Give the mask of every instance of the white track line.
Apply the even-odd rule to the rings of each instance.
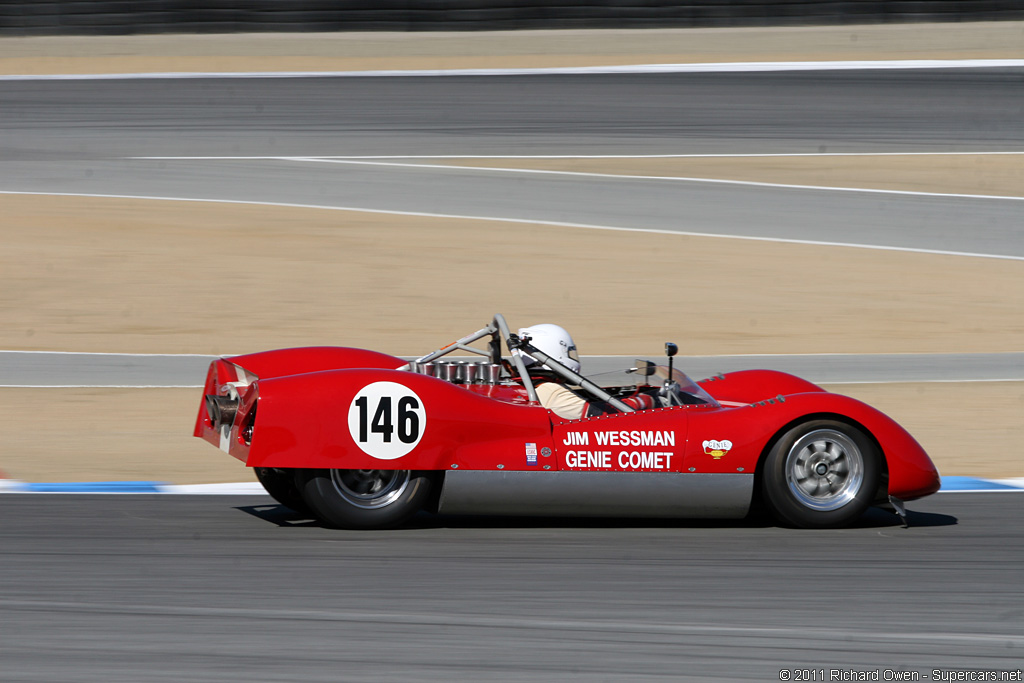
[[[133,160],[222,161],[252,160],[339,164],[441,170],[464,172],[482,171],[487,172],[598,178],[603,179],[683,182],[799,190],[866,193],[892,195],[987,200],[1024,201],[1024,196],[1004,195],[985,195],[961,193],[948,193],[872,188],[792,184],[699,177],[689,177],[631,174],[623,174],[503,167],[468,166],[444,164],[409,163],[395,161],[373,160],[379,157],[358,158],[323,156],[277,156],[273,157],[128,157]],[[433,157],[438,158],[490,158],[497,159],[514,157]],[[551,159],[559,157],[515,157],[521,159]],[[592,159],[613,157],[560,157],[568,159],[573,158]],[[687,158],[681,156],[663,157],[631,157],[636,158]],[[713,155],[703,155],[703,158],[720,158]],[[758,155],[732,155],[736,158]],[[794,155],[759,155],[765,156],[800,156]],[[397,158],[431,158],[427,157],[392,157]],[[1024,154],[1024,152],[1014,152],[1006,154]]]
[[[140,195],[0,190],[0,195],[83,197],[91,198],[128,199],[281,207],[369,213],[373,214],[473,220],[596,230],[725,239],[800,245],[838,247],[935,255],[1019,261],[1024,261],[1024,256],[1005,255],[905,247],[768,237],[628,227],[516,218],[392,210],[356,207],[276,202]]]
[[[608,155],[485,155],[460,154],[440,155],[303,155],[299,158],[294,155],[284,156],[135,156],[123,158],[134,160],[283,160],[292,158],[337,160],[387,160],[420,159],[440,160],[449,159],[477,159],[554,160],[629,159],[724,158],[848,157],[889,156],[967,156],[1024,155],[1024,151],[961,151],[939,152],[817,152],[795,153],[712,153],[690,154],[630,154]]]
[[[241,482],[210,484],[197,484],[185,485],[163,484],[157,486],[160,493],[167,494],[190,495],[267,495],[266,491],[258,481],[252,482]]]
[[[984,195],[850,187],[807,185],[697,177],[660,176],[633,174],[616,174],[589,172],[493,167],[409,163],[359,160],[349,160],[309,157],[280,157],[282,161],[376,166],[459,171],[475,171],[599,178],[603,179],[664,181],[730,185],[782,189],[864,193],[911,196],[970,199],[1024,201],[1024,196]]]
[[[497,68],[429,70],[411,69],[350,71],[182,72],[79,74],[24,74],[0,75],[0,81],[93,80],[180,79],[253,79],[284,78],[350,78],[488,76],[653,74],[688,73],[738,73],[811,71],[960,69],[967,68],[1024,68],[1024,59],[968,59],[964,60],[892,60],[689,63],[530,68]]]

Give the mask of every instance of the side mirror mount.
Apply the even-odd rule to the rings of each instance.
[[[668,378],[665,383],[671,382],[673,377],[673,358],[678,352],[678,348],[677,344],[670,342],[665,342],[665,352],[668,358]]]
[[[662,396],[668,399],[669,405],[680,405],[680,400],[677,394],[678,388],[674,378],[673,362],[673,358],[678,352],[678,348],[677,344],[670,342],[665,342],[665,352],[668,358],[668,375],[665,380],[662,388],[660,392]]]

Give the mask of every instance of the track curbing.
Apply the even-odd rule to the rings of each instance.
[[[148,481],[64,482],[26,482],[8,479],[0,479],[0,493],[29,494],[102,494],[106,495],[129,494],[194,495],[267,495],[259,482],[243,482],[179,485]],[[943,478],[940,493],[971,493],[1024,492],[1024,478],[993,479],[964,476],[948,476]]]

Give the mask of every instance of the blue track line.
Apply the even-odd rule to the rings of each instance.
[[[106,482],[63,482],[45,483],[11,482],[7,491],[21,493],[101,493],[105,494],[120,493],[160,493],[162,484],[158,482],[142,481],[108,481]]]
[[[1019,486],[1012,485],[1001,482],[964,476],[947,476],[942,478],[942,485],[941,492],[954,491],[1013,491],[1024,490],[1024,482]]]

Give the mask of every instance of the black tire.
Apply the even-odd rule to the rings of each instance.
[[[311,512],[309,507],[304,500],[296,482],[296,473],[295,469],[263,468],[258,467],[254,469],[257,478],[269,495],[282,505],[302,514],[307,514]]]
[[[873,500],[878,488],[881,474],[880,455],[875,445],[861,430],[841,422],[829,420],[815,420],[798,425],[786,432],[773,446],[763,464],[762,479],[763,499],[777,520],[784,524],[805,528],[832,528],[848,525],[861,516]]]
[[[423,471],[393,470],[351,470],[309,469],[301,472],[298,478],[300,489],[313,514],[327,525],[349,529],[383,529],[398,526],[422,509],[429,502],[435,479],[434,473]]]

